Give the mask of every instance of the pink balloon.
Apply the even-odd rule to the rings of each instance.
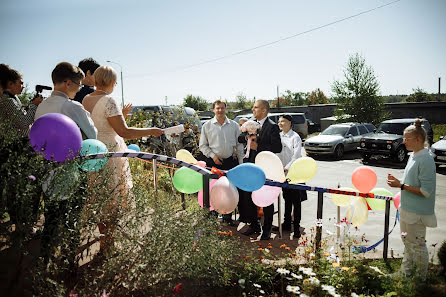
[[[399,192],[394,196],[393,201],[395,206],[397,210],[399,209],[400,205],[401,196],[401,192]]]
[[[252,199],[254,204],[260,207],[266,207],[274,203],[277,199],[280,193],[281,189],[280,187],[276,187],[267,185],[263,185],[260,189],[253,192],[252,193]]]
[[[361,192],[364,193],[368,193],[374,188],[377,183],[377,176],[373,169],[370,168],[370,167],[362,166],[357,168],[353,171],[352,178],[352,182],[355,188]]]
[[[207,164],[206,163],[205,161],[199,161],[195,164],[201,167],[205,168]]]
[[[200,190],[198,193],[198,201],[199,205],[203,208],[204,207],[203,204],[204,204],[203,201],[203,190]],[[210,192],[213,186],[216,182],[217,181],[216,179],[212,179],[209,184],[209,188]],[[212,203],[210,203],[210,210],[214,210],[213,205],[212,207]]]
[[[226,178],[228,177],[223,176],[217,180],[212,189],[210,195],[210,200],[213,206],[218,213],[223,214],[229,214],[237,207],[239,199],[239,194],[237,188]]]

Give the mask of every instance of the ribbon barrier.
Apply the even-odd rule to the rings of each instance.
[[[257,153],[254,163],[246,163],[238,165],[225,173],[215,168],[210,171],[205,168],[205,164],[200,164],[189,151],[182,149],[176,153],[176,158],[144,152],[138,152],[139,147],[131,144],[126,152],[107,152],[107,146],[98,140],[88,140],[82,141],[81,133],[75,122],[65,115],[51,113],[42,116],[34,122],[29,132],[30,143],[34,150],[46,159],[61,163],[78,157],[80,161],[79,166],[84,171],[97,171],[107,164],[107,158],[125,157],[153,161],[155,194],[156,192],[156,175],[157,161],[171,163],[182,167],[174,173],[173,182],[176,189],[183,194],[197,193],[203,191],[203,207],[210,209],[210,199],[214,208],[222,214],[231,213],[237,205],[238,199],[238,192],[236,187],[248,192],[256,192],[253,202],[259,206],[267,206],[273,204],[277,199],[278,194],[277,187],[314,191],[318,192],[317,220],[322,220],[323,193],[335,194],[332,200],[338,207],[342,205],[348,206],[347,212],[348,220],[352,225],[357,226],[366,223],[368,216],[368,209],[385,210],[384,237],[384,259],[387,259],[387,253],[389,229],[390,201],[394,200],[395,208],[399,207],[399,198],[398,194],[393,198],[386,189],[375,188],[378,179],[372,167],[360,166],[353,171],[352,182],[357,191],[346,189],[337,189],[309,186],[305,184],[317,174],[317,163],[311,157],[301,157],[294,161],[285,176],[282,162],[275,154],[266,151]],[[317,226],[316,248],[320,247],[322,226]],[[210,190],[210,178],[217,180]],[[279,230],[281,230],[281,220],[279,220]]]
[[[376,243],[368,247],[362,246],[352,247],[352,251],[356,253],[364,253],[370,251],[383,242],[384,243],[383,259],[387,260],[388,240],[388,236],[390,235],[399,219],[398,210],[393,229],[389,232],[389,219],[390,201],[394,200],[394,197],[385,195],[379,195],[380,191],[376,194],[371,192],[367,193],[359,192],[352,189],[335,189],[319,187],[296,183],[290,183],[289,177],[285,182],[281,182],[267,179],[263,176],[259,175],[261,169],[254,164],[245,163],[238,166],[227,172],[213,168],[210,170],[202,164],[194,164],[172,157],[144,152],[108,152],[102,153],[90,154],[80,157],[81,162],[94,159],[99,159],[120,157],[137,158],[143,160],[152,160],[170,163],[183,167],[179,169],[177,179],[174,178],[174,186],[182,193],[195,193],[200,192],[201,196],[200,204],[207,208],[210,208],[210,199],[219,204],[220,200],[225,201],[234,208],[237,205],[228,200],[228,193],[236,193],[232,190],[230,191],[224,190],[214,190],[215,193],[210,193],[212,188],[208,187],[210,179],[217,180],[224,175],[228,178],[227,187],[232,186],[231,181],[235,185],[245,187],[244,179],[247,179],[251,185],[256,184],[254,188],[247,189],[254,192],[257,188],[265,186],[293,189],[318,192],[318,219],[322,219],[322,205],[323,193],[356,197],[363,199],[366,204],[365,199],[377,199],[384,200],[386,205],[385,226],[384,237]],[[182,152],[178,155],[181,159],[185,158],[189,161],[199,162]],[[320,247],[321,236],[317,236],[316,241],[316,246]],[[253,179],[249,174],[251,169],[257,179]],[[225,208],[224,213],[230,213],[231,209]],[[193,174],[202,174],[202,179]],[[197,185],[199,180],[203,180],[202,185]],[[318,234],[321,234],[321,225],[318,228]],[[223,195],[217,200],[215,195]],[[374,188],[374,183],[373,185],[368,188]],[[191,188],[194,183],[195,187]]]

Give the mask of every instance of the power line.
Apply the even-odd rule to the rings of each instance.
[[[319,30],[347,20],[352,19],[357,17],[374,11],[385,7],[401,1],[402,0],[397,0],[381,5],[358,13],[335,21],[313,28],[305,31],[282,38],[278,39],[274,41],[263,44],[247,49],[232,53],[227,55],[197,63],[189,65],[181,66],[174,68],[171,70],[162,71],[154,73],[148,74],[134,75],[130,75],[127,77],[145,77],[174,72],[183,70],[211,63],[238,55],[240,55],[252,51],[265,47],[273,45],[283,41],[307,34],[311,32]]]

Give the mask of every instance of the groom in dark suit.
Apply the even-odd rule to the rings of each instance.
[[[257,100],[252,109],[253,115],[262,127],[258,139],[251,142],[249,159],[245,159],[244,161],[254,163],[256,155],[260,152],[265,151],[270,151],[274,153],[279,153],[282,149],[279,126],[267,117],[270,108],[267,100]],[[260,226],[257,217],[257,207],[252,201],[251,192],[244,192],[241,198],[242,208],[246,213],[240,215],[247,218],[250,223],[249,227],[243,234],[248,236],[260,232]],[[264,221],[263,232],[261,238],[263,240],[268,240],[270,237],[274,211],[274,204],[263,208],[264,214]],[[247,142],[243,135],[239,137],[239,142],[245,143]]]

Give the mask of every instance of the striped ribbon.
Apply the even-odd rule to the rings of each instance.
[[[110,152],[106,153],[90,154],[84,157],[80,157],[82,162],[82,160],[107,158],[124,157],[137,158],[147,160],[154,160],[171,163],[189,168],[204,175],[209,175],[209,178],[218,179],[218,175],[213,173],[209,170],[200,166],[188,163],[172,157],[144,152]],[[378,195],[371,193],[364,193],[335,189],[320,187],[310,186],[302,184],[295,184],[286,182],[282,183],[270,180],[266,180],[264,185],[293,189],[322,192],[326,193],[337,194],[352,196],[358,196],[366,198],[372,198],[386,200],[393,200],[393,197]]]

